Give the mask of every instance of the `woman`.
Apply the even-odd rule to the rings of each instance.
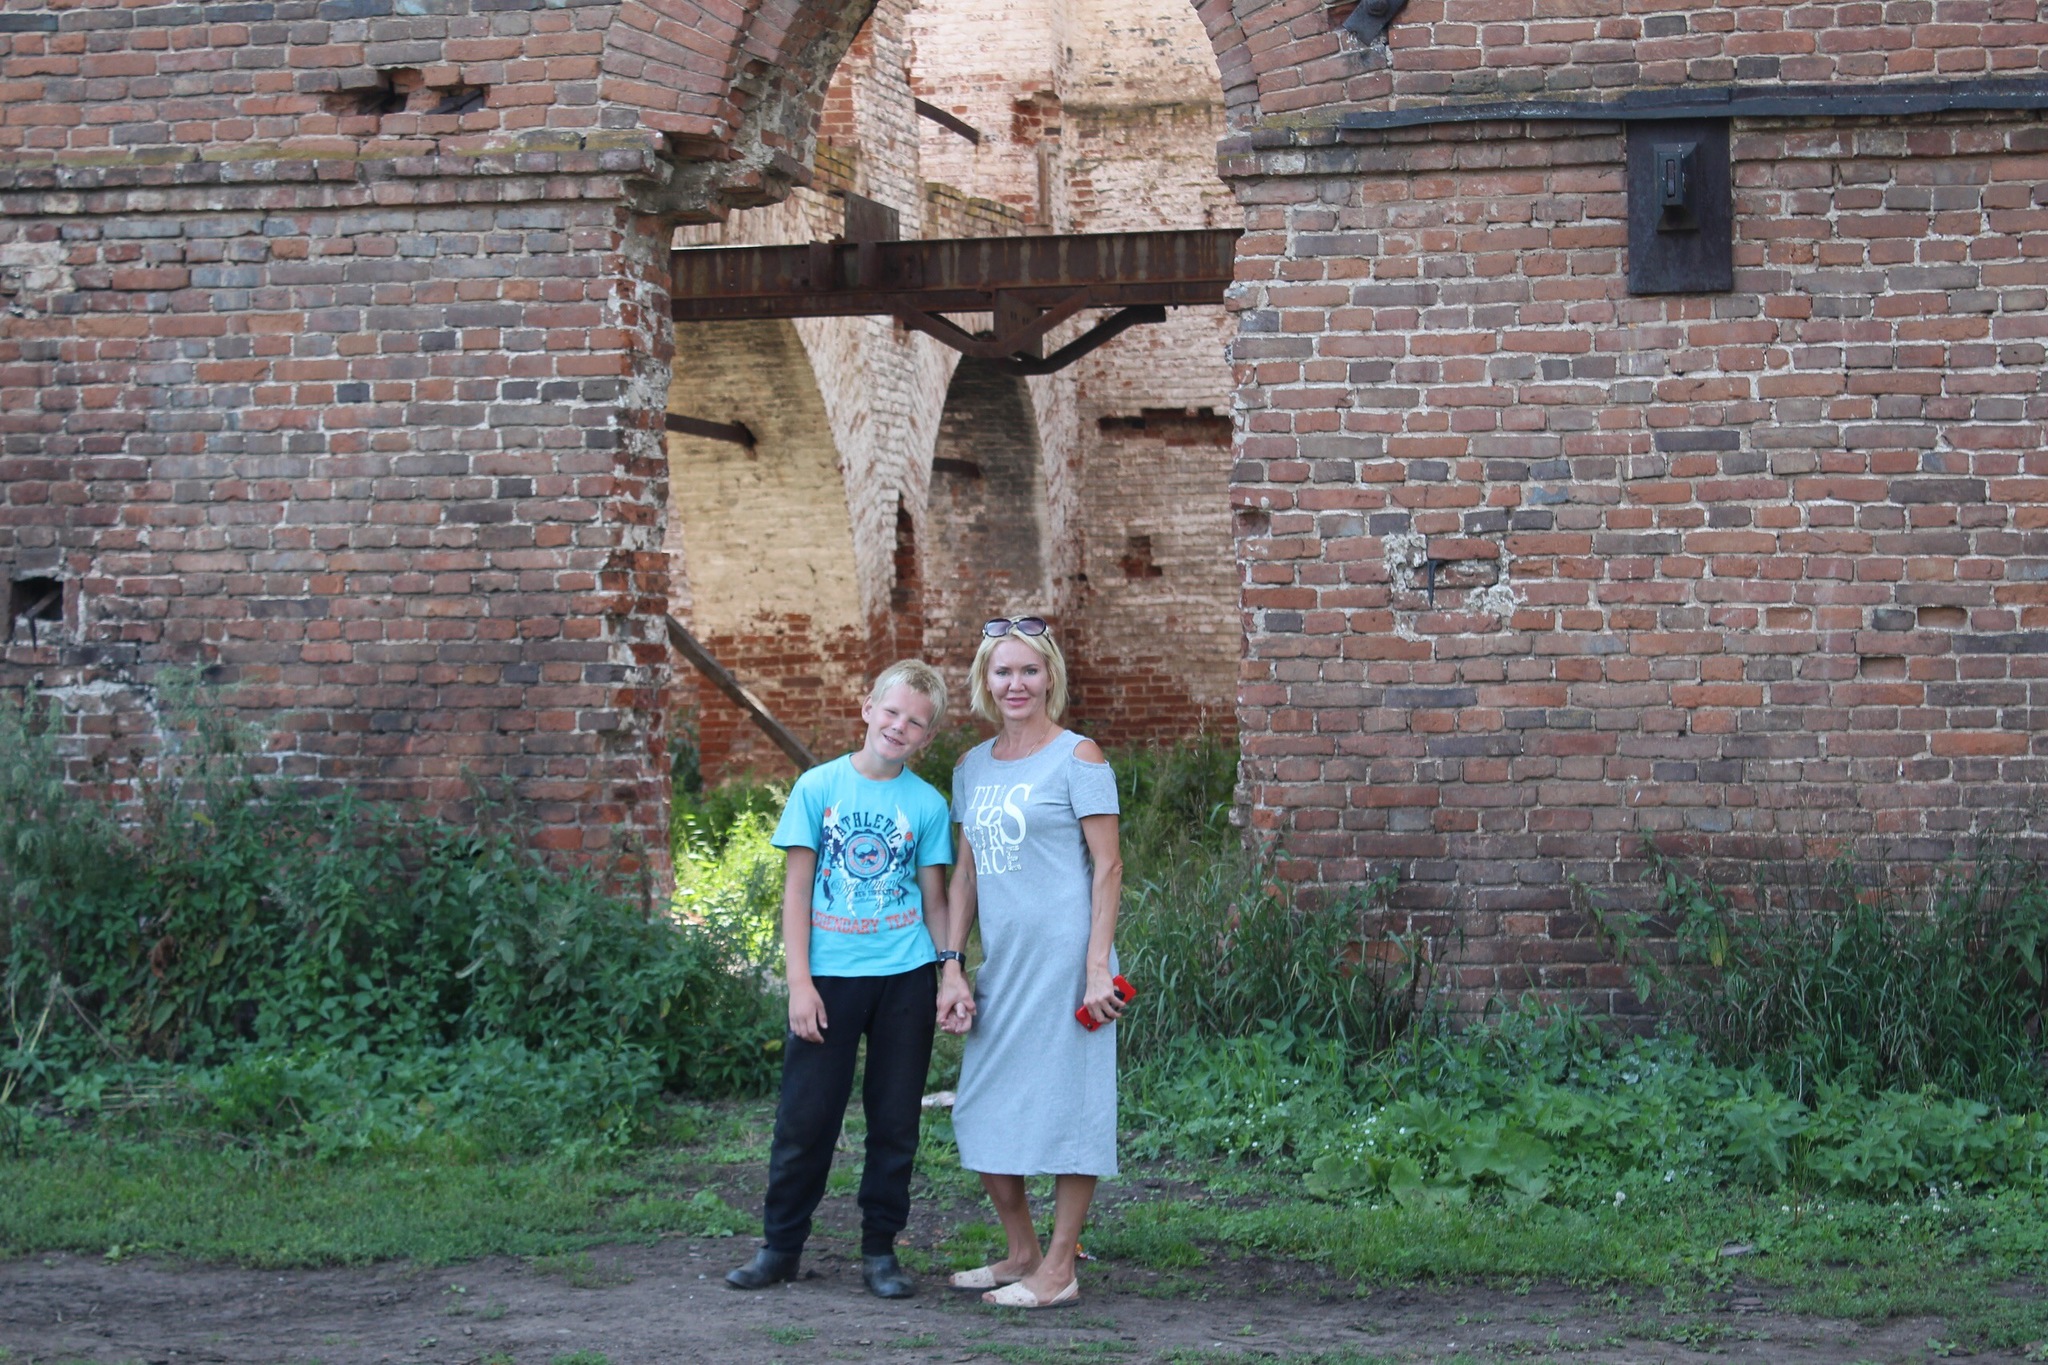
[[[970,678],[973,709],[1001,732],[962,757],[953,779],[953,814],[962,831],[949,894],[948,941],[940,955],[939,1026],[967,1036],[953,1118],[963,1165],[978,1173],[1005,1230],[1008,1252],[1000,1261],[952,1277],[955,1287],[986,1289],[985,1302],[1037,1309],[1078,1301],[1077,1244],[1098,1177],[1116,1174],[1115,1020],[1122,1011],[1113,946],[1122,872],[1114,776],[1097,745],[1058,725],[1067,697],[1065,660],[1042,618],[989,620]],[[1054,1234],[1042,1253],[1025,1191],[1027,1175],[1056,1175]],[[963,950],[978,915],[985,957],[973,989],[965,982]],[[1076,1019],[1077,1005],[1102,1026],[1090,1031]]]

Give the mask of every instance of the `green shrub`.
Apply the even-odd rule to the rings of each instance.
[[[314,1133],[319,1146],[380,1145],[429,1128],[375,1109],[394,1097],[484,1141],[551,1141],[566,1129],[614,1131],[662,1085],[702,1094],[759,1092],[773,1076],[782,1034],[782,1007],[762,990],[761,932],[741,912],[683,925],[607,894],[593,875],[550,871],[505,831],[459,829],[341,796],[311,799],[263,789],[245,776],[245,744],[202,697],[192,697],[185,750],[170,753],[125,830],[109,810],[63,785],[50,708],[0,703],[0,970],[11,1028],[0,1056],[0,1084],[21,1097],[80,1096],[80,1078],[99,1074],[121,1087],[151,1064],[186,1067],[177,1091],[236,1130]],[[343,1097],[365,1095],[359,1123]]]
[[[1917,899],[1887,884],[1867,886],[1846,860],[1821,868],[1812,889],[1756,899],[1776,909],[1738,909],[1728,895],[1651,851],[1661,888],[1660,918],[1673,933],[1669,963],[1652,954],[1642,917],[1601,916],[1625,959],[1636,968],[1640,989],[1674,1027],[1696,1034],[1715,1057],[1737,1066],[1760,1065],[1777,1086],[1806,1101],[1829,1084],[1866,1092],[1936,1086],[1957,1095],[2015,1109],[2038,1107],[2048,1095],[2042,1025],[2048,1009],[2048,875],[2039,862],[1997,848],[1966,865],[1946,868]]]

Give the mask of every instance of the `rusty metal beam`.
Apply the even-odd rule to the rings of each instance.
[[[687,659],[730,700],[747,714],[754,723],[803,772],[817,765],[817,759],[796,735],[778,720],[739,681],[734,675],[715,659],[683,624],[672,615],[664,615],[665,627],[672,646]]]
[[[913,99],[913,107],[919,116],[939,124],[977,146],[982,142],[983,136],[978,129],[948,111],[921,99]]]
[[[672,254],[674,316],[679,322],[830,316],[997,312],[999,294],[1039,310],[1188,305],[1221,303],[1233,273],[1235,229],[1048,236],[681,249]]]
[[[692,435],[740,445],[751,451],[756,448],[756,435],[743,422],[723,423],[676,413],[667,413],[665,419],[665,429],[670,432]]]

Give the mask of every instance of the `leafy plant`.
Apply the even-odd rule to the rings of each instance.
[[[2044,1013],[2048,1013],[2048,870],[2010,848],[1992,848],[1969,863],[1950,866],[1917,899],[1841,859],[1823,866],[1810,887],[1771,888],[1748,910],[1653,849],[1649,853],[1661,887],[1657,920],[1608,912],[1598,920],[1671,1025],[1696,1034],[1716,1057],[1736,1066],[1760,1065],[1790,1095],[1811,1101],[1824,1085],[1913,1091],[1929,1085],[2006,1108],[2032,1108],[2048,1099],[2048,1054],[2043,1051]],[[1649,931],[1661,923],[1671,933],[1668,962],[1661,958]]]
[[[59,1100],[103,1114],[135,1115],[153,1107],[258,1140],[275,1135],[330,1151],[405,1142],[433,1132],[491,1144],[625,1139],[638,1111],[663,1085],[702,1094],[760,1091],[778,1062],[782,1009],[763,987],[762,935],[741,906],[725,915],[682,924],[609,895],[593,874],[553,872],[522,848],[513,831],[457,828],[339,795],[311,800],[261,786],[248,776],[249,740],[227,721],[219,698],[193,690],[169,708],[173,741],[122,827],[112,809],[65,784],[51,705],[0,703],[0,980],[13,1022],[0,1081],[9,1094]]]

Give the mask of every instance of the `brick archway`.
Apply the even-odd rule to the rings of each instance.
[[[924,548],[927,657],[963,677],[979,638],[975,626],[990,615],[1050,611],[1046,537],[1048,516],[1040,432],[1025,381],[972,357],[959,362],[948,388],[932,462]]]

